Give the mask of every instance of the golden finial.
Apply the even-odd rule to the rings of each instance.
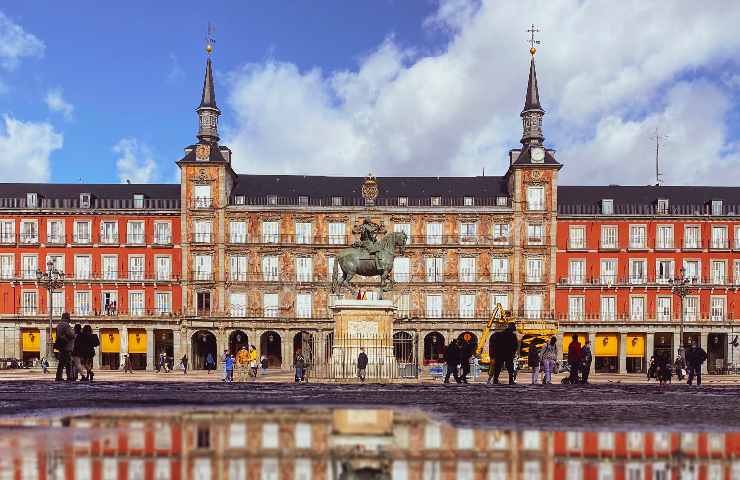
[[[206,50],[209,55],[212,53],[213,48],[210,42],[207,45]]]
[[[530,53],[533,57],[535,55],[537,50],[535,49],[537,48],[531,47],[530,49]],[[210,46],[209,47],[210,49]]]
[[[526,41],[531,44],[530,45],[530,53],[533,57],[535,55],[537,50],[536,51],[535,45],[539,45],[540,41],[539,40],[535,40],[534,35],[535,33],[539,33],[541,31],[537,28],[536,28],[534,24],[532,24],[531,28],[526,31],[531,34],[530,35],[530,39]]]
[[[213,38],[213,34],[215,31],[214,27],[209,21],[208,26],[206,40],[207,45],[206,48],[207,54],[209,55],[212,53],[213,49],[213,44],[215,43],[215,39]]]

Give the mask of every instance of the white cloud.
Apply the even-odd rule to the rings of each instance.
[[[668,9],[660,0],[635,0],[609,3],[579,0],[503,2],[464,0],[444,0],[423,26],[449,33],[449,42],[431,54],[399,46],[394,38],[387,38],[352,71],[324,72],[316,68],[301,72],[295,65],[272,60],[243,66],[229,77],[228,113],[224,142],[233,147],[235,168],[244,172],[275,173],[366,174],[479,175],[483,166],[488,174],[502,174],[506,168],[506,149],[517,146],[521,134],[519,112],[522,107],[528,67],[525,18],[540,25],[542,44],[537,60],[541,102],[547,111],[544,127],[548,145],[559,149],[559,159],[564,163],[563,180],[569,183],[648,183],[655,179],[644,166],[650,162],[649,130],[660,121],[671,138],[665,157],[688,167],[678,171],[665,166],[665,180],[669,183],[692,182],[705,183],[728,177],[714,174],[737,157],[724,116],[733,103],[726,81],[711,77],[713,67],[733,65],[740,50],[740,36],[733,33],[740,20],[740,3],[730,0],[701,4],[685,0],[673,2]],[[621,169],[591,168],[595,161],[617,162]],[[606,149],[611,153],[595,158],[586,153]],[[688,134],[692,127],[704,137]]]
[[[149,183],[153,181],[157,175],[157,167],[151,151],[147,145],[140,143],[137,139],[128,137],[121,140],[113,147],[113,151],[119,156],[116,162],[117,173],[119,178],[122,183],[129,181],[132,183]]]
[[[45,182],[49,181],[51,171],[50,164],[50,156],[52,152],[61,148],[63,144],[63,135],[55,131],[54,127],[47,123],[24,122],[7,115],[3,115],[4,128],[0,135],[0,171],[2,171],[2,182]]]
[[[63,97],[63,93],[61,88],[57,87],[49,90],[46,95],[45,101],[50,111],[62,114],[66,120],[70,120],[74,111],[74,106],[66,101]]]
[[[45,46],[43,42],[32,34],[28,33],[19,25],[15,23],[3,13],[0,11],[0,65],[7,70],[11,70],[15,68],[22,57],[39,57],[43,56]]]

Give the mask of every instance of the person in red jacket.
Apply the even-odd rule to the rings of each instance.
[[[570,366],[570,383],[575,384],[579,382],[579,376],[578,374],[581,368],[581,359],[582,355],[581,350],[581,346],[577,334],[573,334],[571,342],[568,349],[568,362]]]

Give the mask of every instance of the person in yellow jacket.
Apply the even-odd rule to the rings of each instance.
[[[250,354],[246,347],[247,346],[242,346],[238,352],[236,356],[236,382],[245,382],[247,379],[247,375],[249,364]]]
[[[258,355],[257,350],[254,345],[250,345],[249,356],[249,365],[253,379],[256,379],[257,375],[258,365]]]

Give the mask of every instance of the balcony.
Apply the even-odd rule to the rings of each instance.
[[[20,236],[20,243],[26,245],[35,245],[39,244],[39,238],[38,234],[34,233],[22,233]]]
[[[671,313],[659,314],[654,313],[640,317],[636,317],[627,313],[617,314],[613,315],[610,319],[606,319],[599,313],[570,312],[568,313],[559,313],[557,317],[559,321],[566,322],[578,322],[593,323],[608,322],[613,323],[618,322],[641,323],[639,324],[654,323],[668,324],[676,328],[681,323],[681,319],[676,312]],[[724,311],[717,311],[715,312],[709,312],[693,313],[684,317],[684,324],[694,324],[738,320],[733,318]]]
[[[568,248],[566,248],[570,251],[582,251],[587,249],[586,242],[583,240],[580,241],[570,240],[568,244]]]
[[[14,233],[10,232],[4,232],[0,233],[0,245],[15,245],[16,243],[16,238]]]
[[[599,247],[601,251],[614,251],[619,250],[619,247],[617,243],[609,241],[604,241],[602,240]]]
[[[247,242],[247,235],[231,234],[229,237],[229,243],[232,244],[246,244]]]
[[[73,236],[73,243],[76,245],[87,245],[91,243],[91,235],[88,233],[75,233]]]
[[[542,275],[525,275],[525,283],[544,283],[544,276]]]
[[[154,245],[159,246],[167,246],[172,245],[172,237],[169,233],[167,234],[155,234],[154,239]]]
[[[628,249],[631,251],[643,251],[648,249],[647,246],[645,239],[641,239],[638,241],[631,241],[629,244]]]
[[[122,317],[134,318],[149,317],[176,317],[180,315],[180,311],[174,312],[172,310],[156,308],[153,309],[147,308],[136,309],[138,308],[127,309],[109,308],[101,311],[91,307],[90,309],[74,310],[69,312],[72,318],[88,318],[92,316],[101,318],[104,325],[106,318],[112,317],[118,320]],[[49,311],[47,307],[39,307],[30,306],[17,308],[14,315],[23,316],[48,317]],[[62,309],[52,308],[52,315],[55,317],[63,313]]]
[[[720,238],[718,239],[712,239],[710,243],[710,249],[713,250],[728,250],[729,248],[729,244],[726,238]]]
[[[214,207],[213,203],[213,199],[210,197],[194,197],[190,202],[190,209],[210,209]]]
[[[656,241],[655,250],[662,251],[670,251],[675,250],[674,244],[672,240],[670,241]]]
[[[194,233],[192,237],[192,243],[197,244],[212,244],[214,239],[214,234],[210,233]]]
[[[145,244],[145,233],[127,233],[127,246],[140,246]]]
[[[191,280],[195,282],[209,282],[213,281],[213,272],[210,270],[194,270],[191,275]]]
[[[64,245],[65,243],[65,235],[61,234],[54,234],[50,235],[47,235],[47,244],[52,245]]]
[[[100,239],[100,243],[103,245],[118,245],[119,243],[119,235],[116,233],[104,233],[106,232],[102,233]]]

